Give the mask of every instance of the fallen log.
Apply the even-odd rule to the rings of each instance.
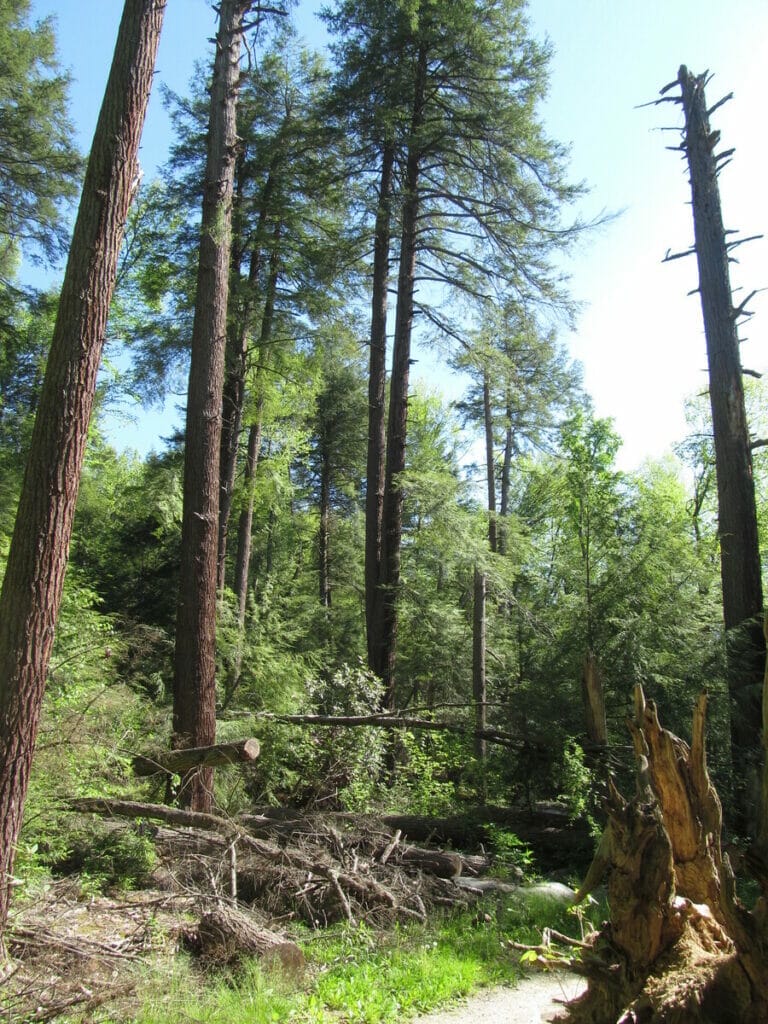
[[[237,763],[248,763],[257,759],[260,751],[259,741],[253,737],[244,740],[201,747],[158,751],[151,754],[137,755],[132,759],[132,767],[135,775],[142,777],[151,776],[159,773],[182,774],[196,767],[221,767]]]
[[[570,820],[566,811],[554,810],[530,811],[500,807],[488,806],[468,809],[466,813],[443,818],[435,818],[413,815],[385,815],[380,820],[388,829],[401,831],[404,838],[417,843],[448,845],[456,849],[467,849],[490,846],[488,825],[499,826],[512,833],[533,851],[537,868],[545,872],[578,864],[589,865],[595,846],[585,820]]]
[[[441,878],[456,879],[462,874],[463,866],[462,857],[457,853],[426,849],[411,846],[404,849],[400,856],[400,862],[407,865],[413,865],[424,871]]]
[[[218,907],[203,914],[196,929],[186,936],[187,945],[209,964],[227,966],[235,964],[245,957],[254,956],[266,962],[279,962],[282,967],[294,972],[302,971],[305,966],[305,958],[299,947],[284,936],[264,928],[257,919],[232,905]]]
[[[441,731],[484,740],[490,743],[515,748],[522,745],[521,737],[496,729],[476,729],[457,723],[445,722],[408,716],[398,713],[385,713],[350,716],[334,716],[313,714],[297,715],[282,715],[269,712],[259,712],[254,717],[263,720],[286,724],[315,727],[367,727],[397,730],[405,729],[421,731]]]

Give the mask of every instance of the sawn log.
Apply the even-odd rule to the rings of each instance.
[[[259,756],[260,748],[259,741],[253,737],[244,740],[201,747],[159,751],[149,755],[136,755],[132,761],[133,772],[138,776],[150,776],[161,772],[173,774],[182,774],[197,766],[220,767],[236,763],[247,763],[253,761]]]

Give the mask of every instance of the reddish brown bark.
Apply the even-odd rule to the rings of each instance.
[[[236,146],[236,110],[243,17],[252,4],[247,0],[221,0],[212,84],[194,320],[192,334],[185,445],[184,494],[174,672],[173,743],[175,747],[213,745],[216,729],[215,704],[216,693],[215,660],[220,447],[229,278],[232,207]],[[199,811],[208,811],[212,804],[213,770],[203,767],[183,778],[180,796],[183,805]]]
[[[41,706],[67,562],[71,532],[98,371],[124,226],[138,171],[137,152],[149,97],[166,0],[126,0],[107,86],[94,137],[60,299],[0,601],[0,932],[7,918],[10,879],[32,761]]]

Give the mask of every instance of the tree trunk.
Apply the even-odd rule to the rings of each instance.
[[[71,532],[98,371],[125,222],[138,175],[137,154],[149,96],[165,6],[164,0],[126,0],[106,90],[94,137],[64,279],[0,600],[0,936],[7,920],[13,859],[20,827],[67,562]]]
[[[395,667],[398,621],[397,607],[400,585],[403,493],[399,478],[405,468],[411,339],[414,311],[415,274],[418,245],[419,183],[422,156],[419,135],[425,117],[425,94],[427,71],[426,49],[422,46],[418,55],[410,142],[406,164],[397,301],[387,435],[380,584],[377,589],[375,615],[377,622],[375,631],[374,670],[384,682],[384,706],[392,710],[395,706]]]
[[[256,373],[255,388],[257,395],[256,417],[249,430],[249,434],[244,479],[246,501],[239,518],[237,555],[235,573],[235,591],[238,607],[238,621],[241,632],[244,628],[252,545],[252,528],[255,491],[255,478],[261,451],[265,397],[264,392],[265,384],[264,377],[270,361],[270,350],[274,320],[275,304],[280,271],[279,242],[282,231],[282,225],[279,221],[275,226],[273,234],[273,245],[259,340],[260,361]]]
[[[330,484],[331,470],[328,452],[324,450],[321,455],[320,486],[320,516],[318,542],[319,566],[319,595],[321,605],[326,608],[331,608],[330,560],[329,547],[330,512]]]
[[[706,695],[702,695],[695,709],[691,747],[660,726],[656,710],[636,687],[634,720],[629,723],[637,762],[637,793],[629,803],[609,783],[608,824],[594,861],[575,900],[579,902],[607,875],[610,922],[604,925],[579,969],[589,977],[589,990],[571,1006],[566,1019],[573,1024],[640,1021],[657,1022],[728,1022],[747,1024],[768,1019],[768,973],[765,954],[768,932],[763,905],[768,892],[768,873],[757,874],[763,893],[751,914],[737,900],[730,863],[721,850],[722,810],[707,772],[705,742]]]
[[[234,906],[221,906],[204,913],[190,942],[192,949],[201,957],[218,968],[225,965],[237,964],[245,958],[254,956],[266,962],[277,962],[285,969],[295,972],[303,971],[305,964],[304,955],[296,944],[285,937],[264,928],[258,920],[241,909]]]
[[[243,17],[250,6],[249,0],[221,0],[212,84],[194,321],[192,335],[185,446],[183,515],[174,671],[173,747],[202,746],[215,743],[215,659],[219,478],[224,357],[226,337],[233,185],[236,147],[236,110]],[[213,771],[202,767],[184,778],[179,797],[184,806],[207,812],[212,804]]]
[[[487,371],[483,371],[483,402],[487,487],[488,515],[488,535],[490,551],[495,553],[498,549],[497,534],[496,499],[495,461],[494,456],[494,436],[490,389],[490,384]]]
[[[238,624],[240,629],[244,629],[245,623],[252,542],[253,513],[255,494],[255,478],[261,449],[263,401],[260,401],[257,410],[257,421],[250,426],[246,460],[244,484],[246,493],[246,501],[239,518],[238,529],[238,545],[236,567],[235,590],[238,606]]]
[[[734,760],[747,787],[736,794],[740,813],[738,825],[754,829],[754,788],[760,752],[760,694],[765,656],[761,617],[763,598],[751,451],[745,410],[737,322],[744,308],[734,309],[729,274],[729,248],[724,230],[717,177],[720,158],[715,151],[720,133],[711,131],[704,92],[705,76],[694,76],[682,65],[678,75],[685,118],[684,146],[690,171],[695,242],[709,369],[709,388],[714,436],[724,621],[728,640],[728,667],[731,704],[731,736]]]
[[[244,285],[241,307],[228,332],[225,356],[225,379],[223,389],[221,448],[220,461],[219,536],[218,545],[218,590],[223,590],[226,578],[227,538],[235,485],[239,442],[246,391],[246,380],[250,334],[253,325],[256,290],[265,255],[262,244],[271,198],[275,185],[275,164],[272,165],[261,195],[258,225],[255,234],[256,246],[250,253],[248,275]]]
[[[392,193],[395,150],[392,143],[383,146],[379,199],[375,227],[369,373],[369,413],[366,484],[365,541],[365,595],[368,665],[373,671],[377,671],[378,630],[379,624],[375,617],[381,570],[382,525],[385,479],[386,429],[385,399],[386,387],[386,336],[388,299]]]
[[[591,748],[605,748],[607,744],[607,726],[604,694],[601,675],[597,658],[590,649],[585,656],[582,671],[582,693],[585,713],[586,733]]]
[[[475,755],[481,762],[485,761],[487,754],[486,740],[483,735],[487,726],[486,712],[487,708],[486,671],[486,576],[475,566],[474,575],[473,629],[473,697],[475,708],[475,727],[476,731],[474,745]]]
[[[512,458],[513,454],[514,436],[512,426],[512,411],[508,403],[506,411],[507,420],[501,478],[498,541],[498,552],[503,555],[507,554],[508,536],[509,499],[510,495]]]
[[[131,760],[134,774],[142,777],[155,775],[161,772],[176,774],[183,773],[196,766],[204,765],[211,767],[225,766],[235,763],[248,763],[253,761],[259,756],[260,746],[258,739],[250,738],[245,740],[219,744],[198,748],[188,748],[172,751],[159,751],[152,755],[137,755]]]

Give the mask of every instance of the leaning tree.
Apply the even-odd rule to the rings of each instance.
[[[20,826],[69,550],[69,545],[98,371],[127,213],[138,179],[138,149],[154,73],[155,62],[166,0],[126,0],[112,63],[86,173],[37,412],[0,601],[0,933],[7,918],[14,853]]]

